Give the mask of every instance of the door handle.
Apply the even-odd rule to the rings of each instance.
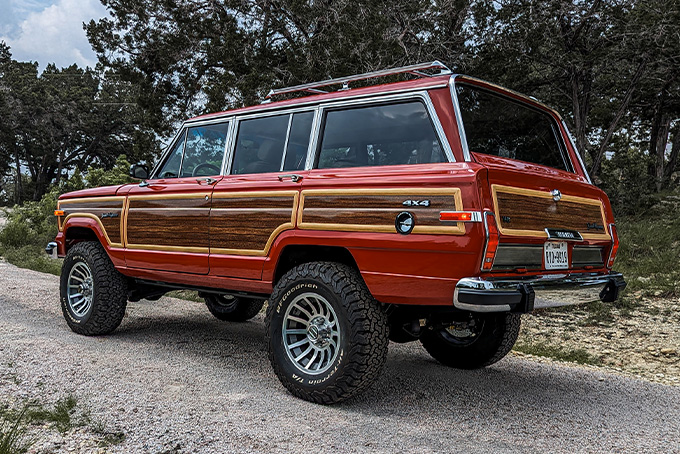
[[[206,184],[211,185],[217,182],[217,179],[212,178],[208,177],[203,177],[205,178],[200,178],[196,179],[196,182],[200,184],[203,182],[208,183]]]
[[[278,178],[279,181],[283,181],[285,179],[289,179],[294,183],[299,181],[303,179],[303,175],[293,174],[288,174],[284,175],[279,175]]]

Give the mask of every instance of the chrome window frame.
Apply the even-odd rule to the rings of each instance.
[[[419,90],[402,93],[393,93],[380,95],[359,99],[353,99],[349,100],[345,99],[320,104],[318,113],[314,127],[315,139],[314,147],[307,160],[306,170],[318,169],[317,157],[320,152],[322,125],[322,120],[326,111],[341,109],[345,107],[352,108],[391,103],[402,101],[418,101],[423,103],[427,112],[443,151],[448,163],[456,162],[448,139],[427,90]],[[366,166],[355,166],[358,167],[368,167]]]
[[[228,117],[223,117],[201,121],[190,121],[184,122],[170,143],[170,144],[162,154],[158,162],[151,171],[149,180],[159,179],[157,173],[165,163],[174,147],[182,134],[184,133],[185,139],[180,166],[180,173],[181,171],[181,166],[183,163],[186,144],[186,136],[190,128],[219,123],[228,123],[227,135],[225,139],[225,149],[223,153],[223,158],[219,176],[223,175],[222,168],[223,170],[226,153],[230,140],[230,136],[233,124],[233,116]],[[180,178],[179,176],[175,178]]]
[[[233,169],[233,160],[235,153],[235,148],[239,124],[243,121],[282,115],[289,115],[289,117],[282,160],[278,171],[268,173],[283,172],[283,168],[290,132],[292,125],[292,121],[294,113],[315,112],[316,109],[309,106],[303,107],[295,107],[275,109],[275,110],[260,111],[253,113],[233,116],[234,121],[231,140],[228,144],[228,149],[225,158],[226,162],[222,172],[222,176],[232,175],[236,175],[231,173]],[[237,174],[240,175],[255,175],[258,173],[250,173],[248,174]],[[311,130],[314,131],[314,123]],[[309,155],[309,146],[307,152]]]

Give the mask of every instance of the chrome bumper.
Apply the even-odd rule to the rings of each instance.
[[[586,303],[596,301],[612,302],[617,299],[619,291],[625,288],[626,284],[621,273],[612,272],[608,274],[586,273],[533,276],[522,278],[484,278],[478,277],[461,279],[456,286],[453,301],[455,307],[462,310],[476,312],[530,312],[535,309]]]

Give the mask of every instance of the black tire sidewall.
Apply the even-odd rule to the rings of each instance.
[[[279,376],[284,382],[288,381],[290,385],[310,391],[321,391],[336,384],[337,380],[342,377],[347,363],[347,354],[349,350],[350,334],[350,329],[347,312],[343,303],[333,290],[324,283],[316,279],[305,278],[296,281],[282,289],[280,298],[276,299],[271,311],[270,329],[268,334],[270,345],[280,371]],[[284,343],[282,333],[285,313],[292,302],[299,295],[304,293],[317,293],[329,302],[336,314],[340,329],[339,351],[333,363],[328,370],[321,374],[314,375],[306,374],[298,369],[289,358]]]
[[[66,257],[63,262],[60,281],[60,294],[62,310],[67,321],[75,325],[85,325],[90,318],[97,302],[98,283],[91,258],[84,253],[74,247]],[[93,289],[94,293],[90,307],[87,313],[83,316],[79,317],[73,312],[70,304],[69,304],[67,295],[69,275],[73,266],[80,262],[84,262],[89,268],[93,281]]]

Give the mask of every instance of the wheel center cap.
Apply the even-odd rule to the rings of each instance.
[[[307,335],[309,339],[315,346],[320,347],[324,347],[328,345],[331,334],[331,330],[330,326],[328,322],[325,318],[321,317],[317,317],[311,321],[307,329]]]

